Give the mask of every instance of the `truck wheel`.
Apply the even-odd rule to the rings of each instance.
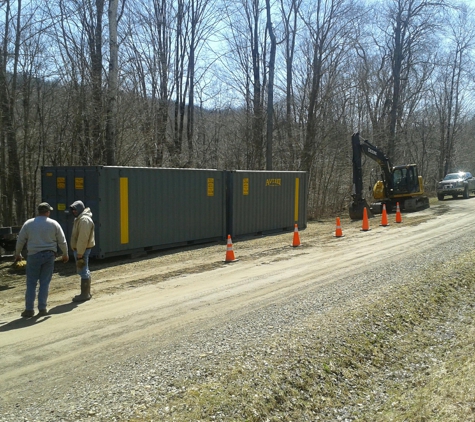
[[[444,195],[442,194],[438,194],[437,197],[439,201],[443,201],[444,199]]]
[[[464,199],[468,199],[469,197],[469,195],[468,186],[466,186],[463,193],[463,197]]]

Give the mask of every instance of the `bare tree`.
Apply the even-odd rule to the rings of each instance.
[[[165,154],[169,141],[170,104],[173,91],[172,82],[172,50],[171,46],[173,35],[171,20],[171,5],[165,0],[154,0],[151,5],[149,1],[128,3],[124,45],[125,53],[122,70],[128,81],[128,89],[132,96],[138,96],[138,113],[134,120],[141,138],[140,143],[144,161],[147,165],[157,167],[165,164]]]
[[[280,8],[283,22],[284,40],[285,49],[284,52],[286,82],[285,87],[285,116],[286,142],[290,157],[289,165],[297,167],[297,143],[294,137],[294,117],[295,113],[293,77],[294,67],[294,62],[296,43],[298,28],[298,16],[300,9],[301,0],[291,0],[288,5],[281,0]]]
[[[233,91],[239,91],[242,95],[243,119],[239,137],[242,141],[244,148],[246,167],[252,169],[264,169],[264,133],[265,123],[264,104],[266,69],[265,65],[266,59],[266,21],[264,16],[265,6],[258,0],[244,0],[239,3],[226,2],[229,34],[224,35],[229,47],[229,53],[226,57],[226,67]]]
[[[106,162],[106,149],[104,140],[103,123],[103,117],[104,113],[103,108],[103,54],[102,50],[103,40],[103,26],[104,4],[105,0],[95,0],[95,5],[89,4],[89,0],[86,4],[83,15],[83,24],[86,31],[91,61],[91,82],[93,111],[92,116],[92,127],[91,131],[93,150],[93,164],[102,164]]]
[[[190,0],[188,10],[190,22],[189,36],[187,37],[189,41],[188,52],[188,69],[187,67],[188,89],[187,122],[186,120],[188,156],[187,163],[190,167],[195,160],[194,148],[193,144],[195,137],[195,97],[197,84],[202,77],[209,78],[209,76],[203,74],[206,70],[202,70],[198,75],[197,68],[198,62],[202,63],[205,69],[209,68],[210,64],[206,55],[202,54],[202,49],[208,42],[220,19],[219,15],[215,12],[216,4],[215,0]]]
[[[24,219],[24,199],[19,156],[18,152],[16,128],[15,105],[17,100],[18,68],[22,27],[21,23],[22,5],[21,0],[16,1],[16,16],[12,14],[11,1],[7,0],[4,5],[5,20],[0,55],[0,78],[1,126],[0,134],[1,162],[2,168],[7,170],[0,173],[2,214],[3,220],[8,224],[20,224]],[[13,53],[9,43],[11,29],[13,32]],[[9,63],[10,56],[13,62]]]
[[[274,113],[274,85],[275,63],[277,42],[276,39],[271,18],[271,9],[270,0],[266,0],[267,32],[268,30],[270,41],[269,70],[267,104],[267,120],[266,143],[266,170],[273,170],[273,165],[272,161],[273,157],[273,131],[274,127],[273,123]]]
[[[331,85],[324,86],[325,81],[333,80],[327,76],[335,75],[345,56],[353,44],[353,38],[351,32],[351,22],[354,17],[354,7],[351,1],[343,0],[316,0],[315,10],[310,10],[308,17],[306,17],[305,22],[311,38],[308,48],[309,53],[308,60],[308,78],[307,87],[308,91],[307,114],[307,122],[305,132],[305,138],[302,152],[301,165],[303,170],[311,172],[322,140],[322,133],[318,126],[319,122],[323,122],[322,116],[325,111],[326,93],[331,93]]]
[[[463,107],[463,86],[468,86],[470,80],[466,77],[474,62],[469,59],[469,54],[475,45],[475,33],[472,19],[466,6],[456,9],[452,9],[446,27],[448,33],[446,38],[449,44],[439,66],[439,77],[432,89],[439,118],[440,132],[440,144],[438,162],[438,178],[440,179],[450,171],[456,170],[455,151],[457,140],[462,129]]]
[[[389,48],[391,63],[391,96],[387,99],[389,103],[389,120],[387,154],[393,160],[397,159],[396,154],[397,132],[401,125],[404,115],[405,102],[409,93],[410,82],[416,69],[420,57],[419,53],[427,49],[432,36],[438,26],[437,14],[445,4],[443,0],[439,1],[425,0],[392,0],[388,6],[386,14],[387,18],[386,40]]]
[[[81,165],[106,164],[104,95],[103,84],[103,26],[104,0],[89,0],[85,1],[73,0],[59,0],[58,7],[59,17],[54,16],[56,12],[53,8],[51,12],[55,30],[54,37],[64,68],[61,72],[65,86],[72,88],[69,93],[74,95],[73,103],[74,111],[71,136],[75,155]]]
[[[109,30],[109,49],[110,53],[109,58],[108,87],[106,135],[106,165],[116,165],[116,158],[115,154],[117,142],[117,118],[118,76],[119,72],[118,63],[118,38],[117,29],[119,20],[118,11],[119,0],[109,0],[108,16]]]

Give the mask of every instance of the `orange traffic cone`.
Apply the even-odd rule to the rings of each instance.
[[[363,209],[363,220],[362,227],[361,231],[368,231],[370,230],[369,225],[369,223],[367,209],[365,206]]]
[[[400,210],[399,202],[397,202],[396,214],[396,218],[395,222],[398,223],[402,223],[402,216]]]
[[[388,222],[386,207],[385,203],[384,205],[383,203],[382,215],[381,224],[379,225],[383,226],[387,226],[389,225]]]
[[[292,246],[295,247],[301,246],[300,239],[298,231],[298,226],[296,223],[294,226],[293,242]]]
[[[341,224],[340,219],[338,216],[336,219],[336,224],[335,237],[342,237],[344,236],[342,232]]]
[[[237,261],[234,254],[232,242],[231,237],[232,236],[228,235],[227,240],[227,244],[226,257],[225,261],[226,263],[233,262]]]

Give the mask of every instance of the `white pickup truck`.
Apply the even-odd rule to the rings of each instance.
[[[444,196],[451,195],[455,199],[458,195],[462,195],[464,199],[468,199],[471,193],[475,193],[475,179],[470,172],[459,172],[455,173],[450,173],[446,175],[442,181],[438,182],[437,189],[437,194],[438,200],[444,200]]]

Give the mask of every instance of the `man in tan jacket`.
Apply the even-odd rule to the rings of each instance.
[[[75,218],[72,231],[70,244],[76,261],[77,273],[81,278],[81,293],[71,299],[75,302],[81,302],[90,300],[91,296],[91,274],[89,268],[89,257],[91,250],[95,245],[94,230],[94,223],[92,219],[92,213],[90,209],[85,207],[82,201],[78,200],[71,204],[70,209]]]

